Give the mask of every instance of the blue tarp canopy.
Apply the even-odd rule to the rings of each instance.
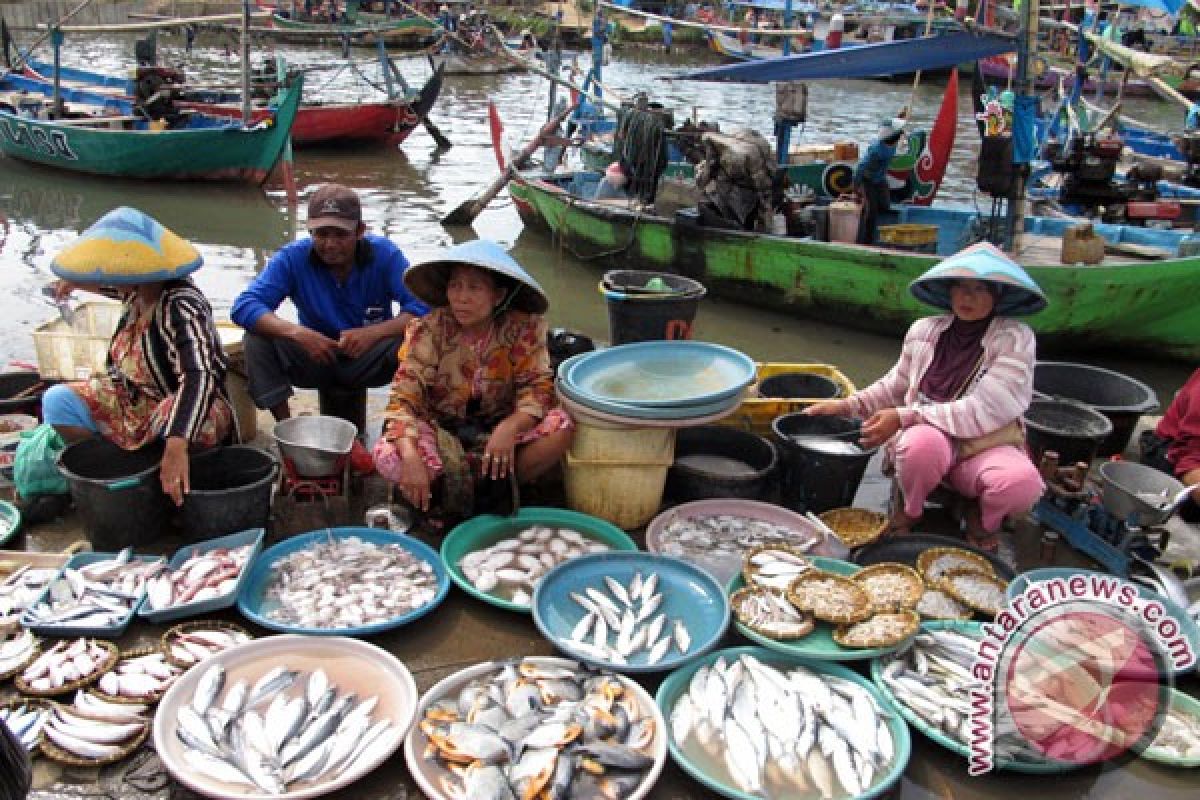
[[[1184,5],[1184,0],[1121,0],[1120,6],[1134,6],[1167,13],[1173,15],[1177,14]]]
[[[958,32],[947,34],[808,53],[792,56],[751,61],[739,64],[691,71],[675,77],[687,80],[751,83],[765,83],[777,81],[873,77],[949,67],[987,57],[1016,51],[1016,42],[1012,36]]]

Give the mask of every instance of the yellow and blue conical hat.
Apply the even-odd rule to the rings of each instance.
[[[69,281],[98,283],[106,285],[131,285],[178,279],[198,269],[204,260],[192,244],[175,234],[144,213],[129,207],[119,207],[100,218],[71,245],[56,255],[50,269],[59,277]]]
[[[951,310],[950,289],[954,281],[962,279],[983,281],[998,286],[1000,292],[993,311],[998,316],[1022,316],[1037,313],[1046,307],[1047,301],[1043,292],[1023,268],[990,243],[983,242],[971,246],[940,262],[911,283],[909,289],[913,296],[922,302],[946,310]]]

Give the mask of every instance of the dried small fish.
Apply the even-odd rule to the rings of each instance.
[[[963,604],[980,612],[994,616],[1008,604],[1005,591],[1007,583],[994,576],[977,572],[972,569],[955,568],[946,570],[934,585]]]
[[[926,588],[917,605],[916,610],[924,617],[935,619],[966,619],[972,616],[972,610],[959,602],[941,590],[934,588]]]
[[[914,611],[905,609],[897,612],[879,612],[863,621],[839,627],[833,634],[834,641],[843,647],[858,648],[873,648],[888,647],[898,644],[916,633],[920,625],[919,615]]]
[[[814,620],[811,614],[801,612],[795,608],[783,593],[763,588],[745,587],[735,592],[731,599],[732,612],[740,622],[755,631],[771,638],[782,640],[798,639],[808,635],[814,628]]]

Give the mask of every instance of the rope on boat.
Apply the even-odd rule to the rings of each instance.
[[[559,247],[559,258],[561,263],[561,255],[564,248],[577,260],[587,262],[622,254],[630,248],[636,242],[637,229],[643,214],[643,209],[639,207],[635,210],[628,241],[624,245],[607,250],[597,252],[586,256],[576,251],[574,247],[567,241],[567,232],[566,217],[580,199],[568,194],[567,203],[567,208],[563,215],[563,219],[557,236]]]
[[[636,196],[644,202],[652,201],[660,174],[665,170],[668,158],[665,131],[667,127],[665,115],[646,110],[631,108],[620,111],[614,137],[613,156],[619,161],[629,177],[629,193]]]

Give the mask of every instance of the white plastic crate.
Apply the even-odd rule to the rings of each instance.
[[[75,311],[71,325],[62,319],[56,319],[38,326],[33,333],[33,337],[40,374],[43,379],[82,380],[105,372],[110,341],[120,319],[123,304],[105,301],[91,301],[81,304]]]

